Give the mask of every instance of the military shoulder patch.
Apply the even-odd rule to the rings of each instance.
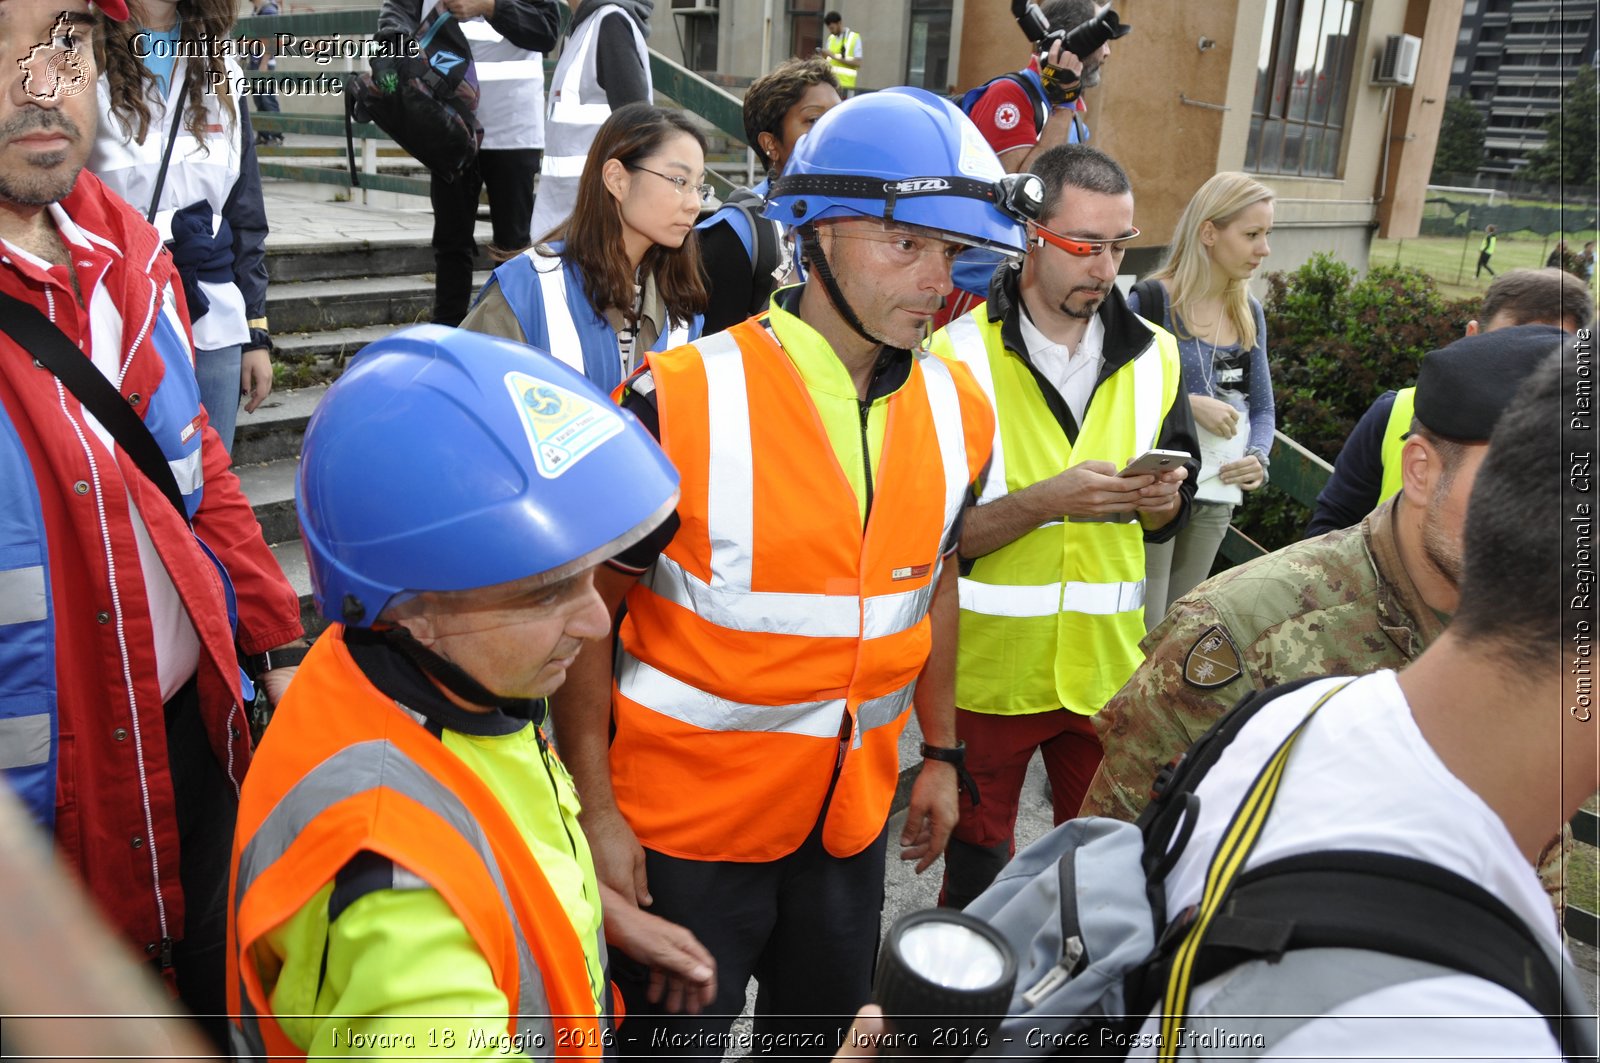
[[[1229,633],[1220,625],[1212,625],[1202,632],[1188,651],[1184,663],[1183,678],[1186,683],[1200,689],[1214,689],[1228,684],[1243,673],[1240,654]]]

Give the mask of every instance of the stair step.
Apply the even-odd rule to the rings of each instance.
[[[233,467],[244,493],[250,503],[267,542],[276,543],[297,539],[300,535],[294,505],[295,476],[299,458],[290,456],[267,462]]]
[[[327,389],[323,385],[275,392],[253,413],[239,412],[232,456],[236,466],[250,466],[298,456],[301,438],[311,415]]]
[[[275,360],[280,357],[287,361],[310,362],[320,359],[335,359],[348,358],[368,344],[389,335],[395,330],[395,326],[386,324],[326,330],[317,332],[273,336]]]
[[[316,282],[283,283],[268,287],[268,315],[275,329],[285,332],[314,332],[330,329],[380,325],[398,326],[427,320],[432,311],[434,294],[432,277],[423,275],[404,275],[336,279]],[[488,279],[487,271],[474,272],[472,286],[475,291]]]
[[[418,274],[432,270],[434,262],[431,247],[411,234],[406,234],[404,239],[392,242],[360,241],[331,242],[314,246],[299,245],[280,249],[269,246],[266,258],[270,285],[278,285],[356,277],[370,277]],[[282,330],[275,319],[274,327]]]
[[[329,625],[315,610],[312,597],[309,564],[306,558],[303,545],[299,539],[273,544],[270,549],[299,598],[302,624],[308,638],[313,638]]]

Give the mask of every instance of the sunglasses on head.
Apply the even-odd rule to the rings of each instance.
[[[1084,257],[1094,257],[1108,250],[1119,255],[1127,250],[1126,244],[1139,237],[1140,231],[1136,228],[1112,241],[1088,241],[1075,239],[1056,232],[1035,222],[1035,236],[1039,244],[1049,243],[1075,256]]]

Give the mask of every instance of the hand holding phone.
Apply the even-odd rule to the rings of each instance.
[[[1156,475],[1181,467],[1186,462],[1192,460],[1192,456],[1186,452],[1160,449],[1151,449],[1130,462],[1116,474],[1120,477],[1126,477],[1144,475]]]

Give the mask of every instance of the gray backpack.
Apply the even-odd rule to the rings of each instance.
[[[1215,912],[1184,911],[1170,921],[1165,910],[1165,879],[1191,834],[1200,803],[1193,790],[1239,730],[1267,701],[1310,680],[1250,694],[1156,779],[1155,799],[1136,824],[1093,817],[1066,822],[1018,854],[992,885],[965,909],[1004,935],[1017,957],[1017,981],[1007,1016],[980,1057],[1122,1056],[1151,1012],[1164,1014],[1163,1035],[1175,1038],[1183,1028],[1188,989],[1252,960],[1270,960],[1265,979],[1275,996],[1273,1015],[1229,1020],[1231,1034],[1256,1034],[1254,1044],[1222,1046],[1225,1058],[1260,1053],[1306,1020],[1366,991],[1450,972],[1468,973],[1509,989],[1545,1017],[1568,1059],[1595,1059],[1592,1010],[1577,988],[1581,983],[1560,954],[1552,954],[1509,908],[1477,884],[1425,861],[1373,852],[1327,851],[1273,861],[1227,881]],[[1234,825],[1264,822],[1276,790],[1264,767],[1254,819],[1236,812]],[[1190,973],[1185,980],[1171,977],[1179,956]],[[1306,724],[1304,720],[1279,749],[1283,757]]]

